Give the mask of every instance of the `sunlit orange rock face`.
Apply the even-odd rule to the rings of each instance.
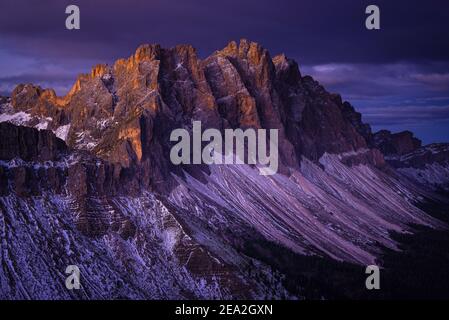
[[[335,153],[347,152],[370,147],[372,135],[369,127],[362,123],[360,117],[348,103],[342,101],[340,96],[328,93],[318,83],[308,76],[303,77],[294,61],[281,54],[272,58],[267,50],[256,43],[241,39],[240,43],[232,41],[223,49],[215,52],[205,59],[200,59],[192,45],[181,45],[168,49],[155,45],[141,45],[130,58],[118,60],[111,66],[101,64],[93,67],[90,73],[79,76],[69,93],[64,97],[58,98],[53,90],[45,90],[32,85],[20,85],[12,93],[13,108],[52,118],[48,128],[54,130],[65,125],[70,125],[66,141],[70,147],[87,151],[107,161],[118,164],[125,168],[140,168],[146,184],[151,184],[154,176],[165,176],[169,170],[168,156],[170,144],[168,140],[171,130],[182,127],[191,128],[192,120],[200,120],[204,128],[255,128],[278,129],[282,172],[286,173],[288,167],[297,167],[302,156],[317,161],[324,152]]]
[[[126,129],[120,131],[119,134],[119,139],[124,139],[130,142],[138,162],[142,159],[142,149],[141,140],[140,135],[141,137],[141,132],[140,128],[124,128]]]

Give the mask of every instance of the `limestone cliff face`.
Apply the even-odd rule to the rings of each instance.
[[[51,131],[39,131],[33,128],[18,126],[8,123],[0,123],[0,161],[2,162],[0,172],[1,181],[0,188],[0,195],[5,195],[14,192],[20,195],[39,194],[43,190],[60,191],[64,183],[63,172],[57,168],[46,169],[44,165],[36,168],[26,165],[27,162],[43,163],[56,162],[62,159],[68,152],[66,145],[63,141],[55,137]],[[2,163],[9,163],[6,167]]]
[[[27,127],[13,125],[9,123],[0,123],[0,160],[11,160],[17,157],[25,161],[53,161],[58,159],[63,153],[67,151],[67,148],[64,142],[56,137],[51,131],[44,130],[40,131]]]
[[[147,188],[169,188],[172,184],[170,172],[179,172],[179,168],[174,168],[168,159],[171,145],[169,137],[172,130],[178,128],[191,129],[193,120],[201,120],[203,129],[252,128],[279,129],[280,173],[288,174],[289,168],[298,168],[302,159],[306,158],[316,162],[325,154],[344,154],[346,164],[368,163],[380,167],[385,166],[384,154],[391,158],[412,152],[422,145],[409,131],[393,134],[385,130],[373,134],[369,125],[362,122],[361,116],[349,102],[343,101],[339,95],[327,92],[320,84],[309,76],[302,75],[296,62],[282,54],[272,57],[268,51],[258,44],[243,39],[239,43],[232,41],[224,48],[215,52],[205,59],[200,59],[191,45],[180,45],[167,49],[157,45],[141,45],[130,58],[117,60],[112,66],[100,65],[94,66],[89,74],[80,75],[69,93],[64,97],[57,97],[53,90],[40,88],[29,84],[16,86],[10,100],[4,98],[3,105],[11,105],[14,112],[24,112],[30,119],[28,125],[51,130],[64,139],[69,147],[78,150],[83,150],[121,169],[121,175],[131,174],[132,189]],[[192,173],[199,168],[183,168]]]
[[[0,194],[5,195],[14,192],[24,196],[41,195],[45,192],[51,192],[57,194],[70,194],[76,197],[82,197],[96,195],[112,195],[121,193],[131,194],[137,191],[135,179],[131,174],[125,174],[126,169],[120,165],[107,162],[83,151],[71,150],[64,141],[58,138],[49,130],[38,130],[34,128],[14,125],[6,122],[0,124],[0,153],[2,184],[0,188]]]
[[[49,129],[53,129],[70,124],[66,141],[70,147],[89,151],[105,160],[127,167],[138,166],[149,175],[167,175],[169,164],[163,163],[169,148],[168,136],[172,129],[182,127],[191,128],[192,120],[201,120],[204,128],[279,128],[279,148],[283,167],[297,167],[302,156],[316,161],[325,153],[341,153],[366,148],[371,134],[368,126],[362,123],[360,117],[348,103],[343,103],[338,95],[330,94],[312,78],[302,76],[295,62],[282,55],[272,58],[267,50],[256,43],[241,39],[240,43],[231,42],[225,47],[203,60],[199,59],[194,48],[188,45],[180,45],[170,49],[162,48],[158,45],[142,45],[130,58],[118,60],[113,66],[99,65],[94,67],[90,74],[80,76],[67,96],[59,99],[52,90],[45,90],[29,85],[21,85],[14,90],[11,103],[15,109],[52,118]]]
[[[316,161],[325,153],[344,153],[368,147],[367,137],[364,137],[358,129],[361,126],[365,126],[360,120],[354,110],[347,107],[348,103],[343,103],[339,95],[328,93],[319,83],[308,76],[301,77],[296,63],[283,56],[275,58],[278,79],[276,85],[284,106],[284,124],[289,139],[295,146],[296,153]]]

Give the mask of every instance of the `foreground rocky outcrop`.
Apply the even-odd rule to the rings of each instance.
[[[26,161],[56,161],[59,156],[67,151],[66,144],[55,136],[51,131],[44,130],[40,131],[28,127],[18,126],[8,123],[0,123],[0,135],[3,139],[0,139],[0,160],[10,160],[17,157]]]
[[[297,63],[283,55],[271,57],[268,51],[256,43],[243,40],[231,43],[202,61],[190,45],[182,45],[168,49],[155,45],[142,45],[130,58],[117,60],[112,66],[98,65],[89,74],[81,75],[66,97],[57,97],[54,91],[29,84],[17,86],[10,98],[2,98],[0,106],[0,171],[0,231],[1,242],[0,297],[7,298],[299,298],[308,296],[302,289],[308,282],[301,277],[293,286],[288,274],[279,267],[277,254],[282,251],[293,257],[306,256],[333,262],[360,265],[380,263],[382,249],[398,250],[398,245],[389,232],[413,232],[413,224],[444,230],[445,224],[425,213],[415,204],[426,199],[447,201],[426,187],[426,182],[407,173],[408,168],[424,163],[420,168],[425,171],[427,163],[447,164],[447,148],[436,153],[421,152],[420,143],[409,134],[373,133],[350,104],[336,94],[328,93],[317,81],[300,73]],[[262,128],[279,130],[280,173],[273,176],[259,176],[257,168],[245,165],[205,166],[201,165],[175,166],[169,160],[171,130],[179,128],[191,130],[193,120],[201,120],[203,128]],[[64,288],[65,266],[74,264],[80,266],[84,283],[81,291],[70,291]]]
[[[282,276],[263,264],[243,255],[238,254],[232,246],[222,240],[218,256],[189,235],[189,231],[178,216],[178,212],[152,193],[143,190],[137,195],[120,188],[120,174],[115,174],[113,165],[86,153],[68,149],[64,142],[56,137],[51,131],[17,126],[7,123],[0,123],[0,131],[4,139],[1,145],[0,164],[1,189],[0,198],[1,257],[2,267],[0,271],[0,295],[2,299],[45,298],[132,298],[136,299],[213,298],[283,298],[291,296],[281,285]],[[81,268],[83,288],[79,292],[65,289],[65,268],[69,265],[77,265]],[[250,226],[241,225],[238,231],[244,234],[252,234]],[[42,146],[41,139],[49,144]]]

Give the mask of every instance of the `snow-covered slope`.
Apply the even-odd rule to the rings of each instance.
[[[180,181],[180,186],[174,190],[170,196],[170,201],[202,220],[215,229],[220,230],[237,228],[231,222],[236,219],[242,220],[254,227],[269,240],[279,243],[301,254],[311,254],[331,257],[335,259],[364,264],[374,263],[381,246],[397,249],[395,243],[389,235],[389,231],[408,232],[410,224],[414,223],[437,227],[443,225],[412,205],[417,198],[402,182],[370,166],[364,165],[349,167],[341,163],[337,155],[325,154],[320,160],[324,169],[306,159],[302,160],[301,170],[292,170],[290,177],[278,174],[271,177],[260,176],[257,169],[240,165],[215,166],[210,168],[212,174],[203,176],[204,182],[187,175],[186,181]]]
[[[396,167],[398,172],[415,181],[434,190],[449,192],[449,145],[441,143],[439,144],[432,144],[421,147],[411,152],[401,155],[390,155],[387,159],[389,163]]]
[[[325,154],[320,160],[322,167],[304,158],[300,170],[292,170],[290,175],[261,176],[256,168],[244,165],[210,166],[210,175],[194,178],[186,173],[184,178],[176,176],[179,185],[165,197],[147,191],[138,196],[75,196],[67,188],[59,194],[44,192],[38,195],[23,197],[13,193],[0,197],[0,225],[1,249],[0,290],[2,298],[149,298],[153,299],[182,298],[272,298],[290,297],[282,284],[282,275],[268,266],[243,254],[237,243],[265,239],[290,249],[298,254],[325,257],[364,265],[376,263],[382,246],[397,250],[396,243],[389,235],[389,231],[406,232],[411,231],[409,224],[416,223],[438,228],[444,226],[411,204],[417,198],[405,184],[368,165],[349,167],[340,162],[340,156]],[[70,291],[65,288],[65,268],[69,265],[78,265],[81,271],[82,291]],[[70,161],[48,163],[43,167],[32,164],[33,170],[51,170],[53,166],[64,169],[77,164],[73,157]],[[16,170],[28,164],[15,161],[1,162],[4,170]]]
[[[226,251],[233,258],[226,261],[221,256],[213,254],[189,236],[171,212],[151,194],[146,193],[139,197],[118,197],[111,200],[92,198],[90,202],[95,203],[90,212],[97,219],[106,219],[107,230],[102,236],[92,237],[84,234],[77,229],[79,202],[74,197],[49,194],[25,199],[13,195],[0,197],[0,239],[1,243],[0,298],[17,299],[82,299],[127,298],[140,299],[247,298],[280,298],[285,291],[280,283],[280,275],[275,275],[263,264],[238,255],[223,243],[220,248],[220,255],[226,256]],[[79,266],[81,273],[82,290],[67,290],[65,286],[65,268],[70,265]],[[269,285],[256,281],[256,276],[267,281]],[[252,273],[247,273],[251,262]]]

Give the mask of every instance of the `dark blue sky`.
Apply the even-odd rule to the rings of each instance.
[[[188,42],[196,47],[201,57],[225,46],[228,41],[243,38],[259,42],[274,55],[282,52],[298,61],[302,73],[312,75],[331,91],[340,93],[358,109],[375,129],[385,128],[395,131],[410,129],[427,143],[449,140],[449,2],[445,0],[377,0],[373,1],[341,0],[220,0],[155,0],[150,1],[126,0],[41,0],[0,0],[0,94],[7,95],[18,83],[31,82],[46,87],[53,87],[61,95],[66,93],[79,73],[87,72],[97,63],[111,63],[118,58],[130,56],[137,46],[143,43],[159,43],[166,47]],[[377,4],[381,11],[381,31],[369,31],[365,29],[365,7],[370,4]],[[76,3],[81,9],[81,30],[71,31],[65,29],[65,6]]]

